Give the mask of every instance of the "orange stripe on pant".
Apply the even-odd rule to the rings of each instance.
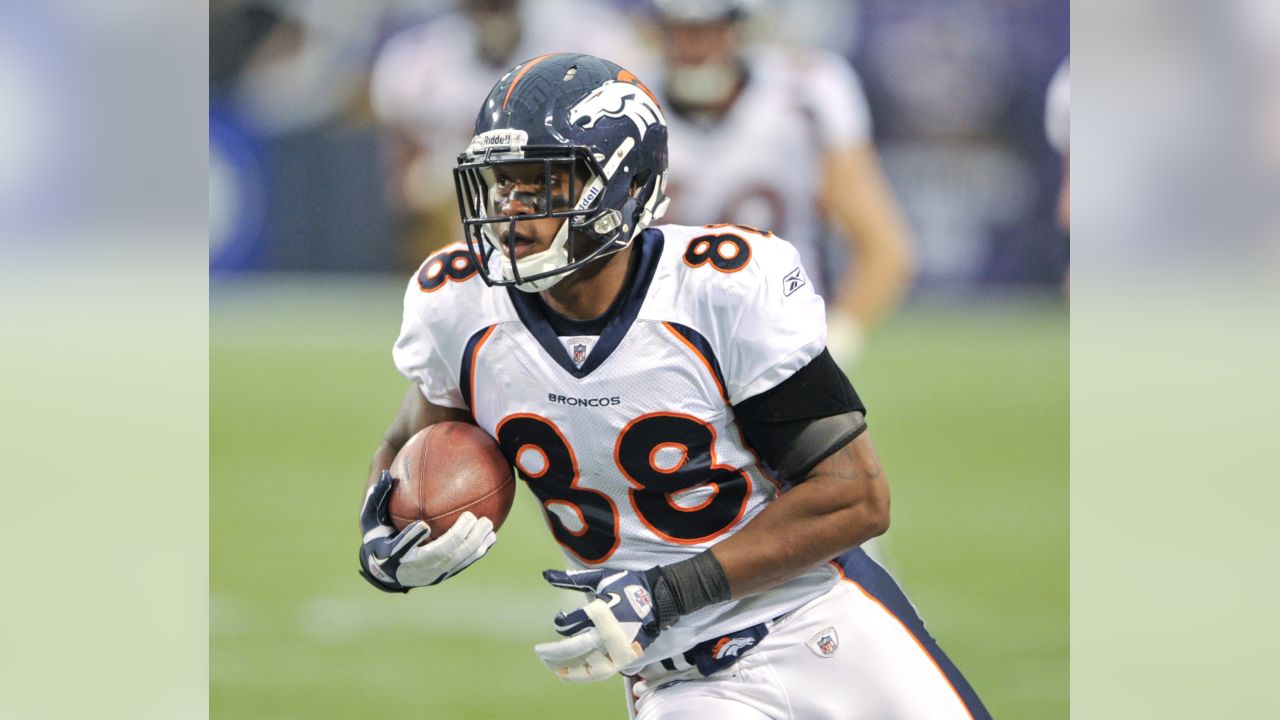
[[[878,599],[870,593],[857,582],[846,575],[843,568],[835,560],[828,563],[835,568],[843,581],[848,582],[866,597],[882,609],[901,626],[903,630],[907,633],[935,667],[971,719],[973,717],[968,705],[959,691],[955,688],[947,674],[937,662],[932,653],[927,650],[916,635],[901,619]]]

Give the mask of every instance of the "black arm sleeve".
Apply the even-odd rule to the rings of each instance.
[[[855,438],[866,428],[865,420],[866,408],[847,378],[826,349],[819,355],[776,387],[733,405],[734,413],[747,441],[768,465],[780,473],[783,479],[792,483],[800,482],[813,467]]]

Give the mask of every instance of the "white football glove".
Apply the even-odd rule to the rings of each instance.
[[[409,550],[402,556],[396,574],[397,582],[410,587],[433,585],[457,574],[484,556],[497,540],[491,519],[478,517],[468,511],[461,514],[452,527],[436,540],[422,543],[430,537],[430,529],[423,534],[423,541]]]
[[[566,681],[582,683],[605,680],[617,674],[621,668],[604,652],[604,642],[598,629],[592,628],[580,634],[562,640],[535,645],[534,650],[544,665]]]
[[[414,587],[434,585],[460,572],[484,556],[496,541],[492,522],[487,518],[478,518],[469,511],[462,513],[451,528],[432,542],[426,542],[432,532],[425,522],[418,521],[397,532],[390,522],[389,499],[392,480],[384,470],[383,477],[368,490],[361,513],[361,522],[364,533],[360,553],[360,575],[380,590],[403,593]]]
[[[658,613],[653,601],[651,586],[657,570],[648,572],[601,568],[592,570],[561,571],[549,570],[542,575],[554,586],[586,593],[592,599],[575,611],[559,613],[555,619],[555,629],[566,639],[537,645],[534,649],[544,665],[565,680],[573,682],[592,682],[606,679],[638,660],[660,632]]]

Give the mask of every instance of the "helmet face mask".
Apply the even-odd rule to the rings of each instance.
[[[547,289],[551,284],[546,281],[567,272],[570,265],[576,268],[609,253],[606,245],[593,246],[585,236],[589,220],[600,212],[600,170],[592,167],[593,159],[574,149],[567,153],[557,149],[559,153],[538,158],[513,156],[511,152],[490,152],[474,161],[460,163],[454,172],[467,243],[482,272],[494,284],[513,284],[532,290]],[[559,219],[562,223],[549,248],[521,257],[516,241],[524,236],[518,225],[543,219]],[[516,181],[511,177],[536,176],[544,181]],[[545,179],[566,177],[567,181],[559,186]],[[493,263],[499,263],[498,280],[492,268]],[[510,206],[523,206],[523,213]],[[527,154],[536,155],[537,151],[527,150]]]
[[[481,270],[480,276],[490,285],[511,285],[528,292],[547,290],[572,271],[627,247],[636,235],[665,211],[666,124],[656,100],[632,75],[615,64],[587,55],[555,54],[530,60],[509,71],[491,91],[477,119],[475,136],[453,171],[467,246]],[[518,247],[525,238],[516,225],[543,219],[560,219],[560,227],[549,247],[534,252]]]

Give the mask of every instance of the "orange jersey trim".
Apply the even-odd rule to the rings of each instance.
[[[722,398],[728,405],[728,398],[727,393],[724,387],[709,361],[698,349],[668,322],[663,321],[662,324],[679,342],[689,349],[700,362],[707,371]]]

